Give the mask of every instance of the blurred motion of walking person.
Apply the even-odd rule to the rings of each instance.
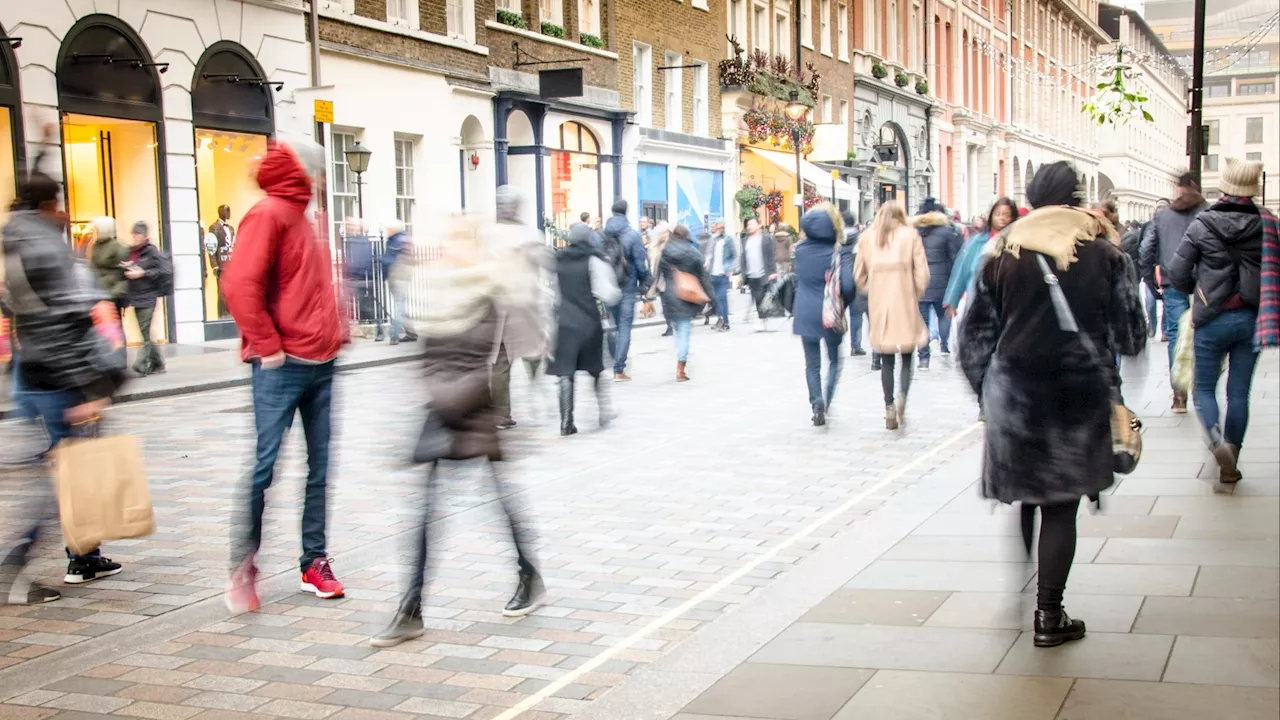
[[[647,236],[649,241],[646,247],[647,262],[653,273],[652,280],[644,296],[646,304],[651,306],[652,302],[665,289],[665,283],[661,275],[658,271],[664,249],[670,238],[670,228],[666,222],[658,222],[649,229]],[[664,337],[671,336],[674,331],[669,318],[666,318],[666,327],[662,335]]]
[[[403,598],[392,622],[369,642],[376,647],[390,647],[424,634],[422,607],[428,560],[428,527],[435,484],[440,460],[486,459],[500,505],[506,517],[516,551],[518,569],[517,588],[502,614],[511,617],[527,615],[542,603],[545,593],[544,583],[533,562],[527,530],[505,488],[496,464],[504,459],[490,387],[490,364],[500,335],[501,309],[510,258],[494,252],[494,244],[482,239],[478,222],[462,215],[454,219],[447,240],[442,244],[440,258],[427,266],[427,284],[431,289],[420,328],[424,339],[424,371],[429,398],[428,417],[414,459],[428,464],[424,509],[414,541],[415,560]],[[575,223],[569,232],[590,247],[592,231],[586,224]],[[436,448],[425,457],[424,443]]]
[[[381,342],[385,339],[383,321],[383,311],[377,298],[377,287],[375,271],[375,257],[372,240],[362,220],[348,219],[345,224],[345,235],[342,239],[344,280],[351,295],[356,300],[357,322],[362,323],[372,321],[375,327],[375,342]]]
[[[795,246],[799,240],[794,229],[786,223],[778,223],[772,234],[775,247],[776,274],[783,274],[792,272],[792,262]]]
[[[855,287],[855,291],[851,300],[848,304],[849,322],[849,332],[851,339],[851,357],[866,356],[866,351],[863,347],[863,332],[864,318],[868,309],[866,293]],[[856,263],[856,251],[861,230],[857,225],[854,216],[851,211],[845,210],[842,214],[845,231],[844,245],[849,254],[851,269]]]
[[[616,339],[611,348],[614,381],[623,382],[631,380],[626,371],[637,299],[650,285],[652,278],[644,244],[639,232],[631,227],[626,216],[628,205],[626,199],[618,198],[612,205],[612,215],[598,235],[601,239],[601,247],[605,250],[604,258],[615,274],[615,282],[621,294],[619,300],[604,304],[611,314],[616,330]]]
[[[718,317],[716,329],[727,332],[730,328],[730,320],[728,304],[728,293],[737,264],[736,243],[726,234],[723,219],[714,219],[711,224],[711,235],[708,240],[705,255],[705,268],[711,279],[714,293],[713,297],[715,313]]]
[[[613,418],[607,391],[602,383],[604,345],[603,328],[597,302],[609,306],[617,303],[622,295],[617,286],[613,271],[599,251],[591,245],[591,229],[583,223],[574,223],[568,230],[568,245],[557,252],[556,268],[559,297],[554,355],[547,372],[557,377],[561,435],[566,436],[578,433],[574,418],[574,374],[580,370],[591,375],[598,405],[600,427],[606,427]]]
[[[948,219],[945,208],[933,198],[926,198],[921,205],[919,214],[911,219],[920,236],[928,264],[929,282],[919,300],[919,310],[926,324],[936,322],[939,345],[944,360],[950,357],[951,317],[944,312],[944,296],[956,260],[964,244],[964,234]],[[927,343],[919,349],[919,366],[921,370],[929,370],[931,349]]]
[[[928,330],[920,310],[919,300],[930,283],[930,268],[920,236],[909,223],[901,202],[891,201],[881,205],[871,226],[860,235],[855,262],[855,283],[859,291],[868,294],[868,315],[870,326],[870,342],[874,351],[879,352],[886,427],[892,431],[905,423],[905,413],[912,375],[912,362],[915,351],[929,343]],[[895,399],[895,365],[900,362],[900,375]]]
[[[167,256],[150,241],[148,225],[139,220],[133,225],[131,246],[124,268],[124,275],[127,281],[127,302],[134,310],[142,340],[142,346],[132,370],[142,376],[165,372],[165,363],[152,338],[153,322],[158,300],[168,294],[167,289],[172,283],[172,265]]]
[[[522,198],[518,189],[508,184],[497,188],[496,203],[496,222],[485,229],[483,239],[489,246],[497,264],[497,270],[503,282],[497,304],[500,333],[492,369],[491,390],[499,429],[507,429],[516,426],[512,413],[510,387],[512,359],[523,360],[531,383],[535,382],[543,360],[548,352],[548,328],[543,314],[542,295],[547,281],[542,276],[553,268],[554,258],[537,229],[520,222]]]
[[[678,225],[671,230],[670,237],[662,251],[659,273],[664,285],[662,303],[664,314],[671,326],[676,340],[677,361],[676,382],[684,382],[690,379],[686,372],[689,353],[693,319],[713,292],[710,279],[703,267],[701,255],[692,243],[688,228],[683,225]],[[701,299],[693,299],[690,291],[696,287],[701,287]]]
[[[327,485],[330,451],[333,384],[336,358],[347,337],[338,312],[329,246],[317,238],[307,211],[312,198],[313,178],[324,170],[324,149],[302,138],[271,141],[255,178],[266,196],[255,204],[242,219],[234,257],[223,270],[220,285],[228,307],[242,335],[241,359],[252,366],[251,382],[256,436],[255,464],[233,542],[233,569],[226,596],[227,606],[234,614],[258,609],[256,554],[262,542],[266,490],[271,486],[282,442],[296,415],[300,415],[306,440],[308,468],[302,517],[301,589],[322,598],[342,597],[345,587],[335,578],[327,554]]]
[[[981,230],[972,235],[966,242],[954,266],[943,297],[943,307],[948,318],[955,319],[962,299],[971,293],[979,271],[984,261],[990,240],[1017,219],[1018,211],[1016,203],[1007,197],[1000,197],[993,205]]]
[[[824,202],[805,212],[799,223],[804,238],[795,248],[796,291],[793,308],[793,333],[801,337],[804,354],[806,380],[813,425],[825,426],[825,415],[831,405],[840,374],[842,358],[840,352],[843,334],[824,325],[823,315],[825,286],[835,258],[835,271],[839,273],[840,298],[847,306],[855,294],[853,275],[854,256],[845,243],[845,229],[842,218],[833,205]],[[828,376],[824,393],[821,377],[822,346],[825,342]]]
[[[997,236],[991,255],[982,268],[961,331],[961,367],[974,390],[981,396],[987,417],[982,485],[982,496],[1008,504],[1022,502],[1024,546],[1030,552],[1034,510],[1040,510],[1036,609],[1033,642],[1036,647],[1054,646],[1084,637],[1085,624],[1066,615],[1062,599],[1076,548],[1078,501],[1097,494],[1114,484],[1112,405],[1119,397],[1119,374],[1114,354],[1135,355],[1146,346],[1145,321],[1134,278],[1124,253],[1109,238],[1108,223],[1079,207],[1076,171],[1062,161],[1042,166],[1025,191],[1034,210]],[[1060,307],[1050,289],[1060,287],[1067,307]]]
[[[1196,411],[1209,439],[1210,448],[1218,463],[1220,483],[1233,484],[1241,480],[1238,461],[1248,423],[1251,386],[1259,350],[1254,343],[1262,292],[1262,258],[1265,235],[1271,234],[1273,244],[1277,230],[1276,217],[1254,202],[1263,168],[1262,162],[1245,162],[1228,157],[1218,185],[1223,195],[1193,220],[1167,269],[1169,283],[1178,291],[1192,295],[1191,305],[1195,359],[1193,388]],[[1227,367],[1225,420],[1221,423],[1216,393],[1224,362]]]
[[[768,330],[767,315],[763,302],[767,283],[777,275],[776,251],[777,247],[773,237],[764,231],[759,220],[753,217],[747,220],[743,242],[741,267],[751,294],[752,304],[762,324],[762,330]],[[745,316],[750,322],[751,310],[750,306]]]
[[[93,220],[94,238],[90,255],[90,259],[99,280],[99,284],[108,295],[116,308],[117,314],[121,319],[128,304],[127,298],[129,283],[125,276],[125,268],[130,252],[130,247],[121,242],[118,236],[115,219],[110,217],[98,217]]]
[[[390,344],[394,346],[403,341],[414,342],[419,338],[405,323],[405,307],[408,300],[409,282],[409,270],[415,259],[413,255],[413,240],[401,222],[397,221],[388,224],[384,230],[387,240],[381,260],[383,275],[387,282],[389,290]]]

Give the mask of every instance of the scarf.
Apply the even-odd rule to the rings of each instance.
[[[1038,252],[1053,258],[1059,270],[1065,271],[1077,258],[1077,245],[1095,240],[1101,234],[1113,242],[1117,241],[1115,229],[1104,219],[1082,209],[1064,206],[1046,206],[1034,210],[1008,227],[997,236],[993,249],[995,254],[1003,252],[1018,258],[1022,249]]]

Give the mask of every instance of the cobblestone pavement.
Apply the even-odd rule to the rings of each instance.
[[[147,718],[501,718],[551,719],[564,717],[669,718],[797,619],[777,610],[777,596],[805,611],[822,602],[859,568],[839,559],[850,539],[926,497],[937,477],[968,485],[975,475],[976,411],[956,369],[939,364],[916,377],[906,431],[883,430],[878,377],[863,358],[848,359],[831,423],[825,430],[809,427],[799,343],[788,331],[760,333],[741,323],[729,334],[695,331],[688,384],[675,385],[673,347],[655,328],[638,331],[630,369],[636,381],[607,387],[622,416],[608,431],[594,431],[594,399],[581,377],[577,402],[581,434],[563,441],[555,436],[551,391],[517,386],[517,428],[506,435],[512,460],[502,467],[511,494],[527,508],[552,601],[527,619],[504,619],[499,612],[514,586],[514,562],[491,483],[475,464],[447,468],[436,495],[427,635],[389,651],[365,643],[392,615],[408,567],[407,538],[421,512],[422,471],[403,464],[424,398],[413,363],[340,375],[337,436],[330,482],[330,551],[349,592],[344,600],[323,601],[297,591],[298,501],[306,461],[299,432],[292,434],[270,500],[263,561],[263,609],[253,614],[229,617],[219,598],[227,570],[227,538],[253,440],[248,394],[241,388],[125,405],[112,413],[116,427],[143,435],[159,527],[155,536],[108,544],[106,554],[125,565],[125,573],[83,587],[64,587],[64,600],[38,608],[0,607],[0,718],[142,717]],[[1274,361],[1258,374],[1253,437],[1275,436],[1276,392]],[[1237,494],[1277,495],[1276,450],[1259,443],[1258,484],[1242,485]],[[33,481],[18,469],[0,473],[0,501],[7,510]],[[1184,475],[1198,444],[1170,451],[1181,474],[1135,476],[1119,486]],[[46,547],[38,571],[55,584],[65,568],[56,547]],[[693,655],[715,662],[694,672],[667,673],[665,665]],[[1270,517],[1253,520],[1274,540],[1274,502]],[[825,567],[826,589],[806,579]],[[722,707],[693,708],[689,712],[729,715]],[[1148,413],[1160,412],[1152,382]],[[17,429],[5,424],[0,431],[19,443]],[[6,510],[5,532],[17,526]]]

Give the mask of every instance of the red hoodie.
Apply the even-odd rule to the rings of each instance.
[[[307,362],[324,362],[336,358],[344,340],[332,278],[331,256],[328,247],[317,239],[305,211],[312,197],[312,184],[296,155],[287,145],[272,142],[258,170],[257,181],[267,196],[254,205],[241,222],[233,256],[221,275],[220,287],[227,305],[242,334],[242,361],[273,355],[282,350],[288,355]]]

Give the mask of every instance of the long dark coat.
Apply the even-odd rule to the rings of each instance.
[[[701,255],[689,240],[673,236],[664,247],[659,264],[659,273],[663,282],[662,303],[665,319],[694,318],[704,305],[686,302],[677,297],[673,274],[676,269],[699,278],[708,297],[714,297],[714,293],[708,276],[703,266]]]
[[[603,351],[604,337],[599,307],[591,288],[590,266],[592,258],[603,256],[587,243],[574,243],[557,252],[557,278],[560,297],[556,315],[557,327],[554,355],[547,371],[550,375],[564,377],[571,376],[578,370],[597,376],[603,371]]]
[[[497,310],[492,307],[481,322],[457,335],[449,336],[427,336],[424,343],[424,360],[426,384],[431,398],[430,405],[453,435],[453,443],[450,453],[443,459],[458,460],[483,457],[493,461],[503,460],[497,429],[497,419],[490,392],[490,361],[496,344],[499,327]]]
[[[982,494],[1005,503],[1059,504],[1098,493],[1114,483],[1110,421],[1111,404],[1120,387],[1114,354],[1135,355],[1143,349],[1146,338],[1142,307],[1125,253],[1103,237],[1079,245],[1077,261],[1066,271],[1057,271],[1061,286],[1080,327],[1088,333],[1102,359],[1088,352],[1078,334],[1061,330],[1035,253],[1024,249],[1018,258],[1004,252],[990,259],[982,269],[972,303],[961,329],[960,360],[967,378],[982,399],[987,421]]]

